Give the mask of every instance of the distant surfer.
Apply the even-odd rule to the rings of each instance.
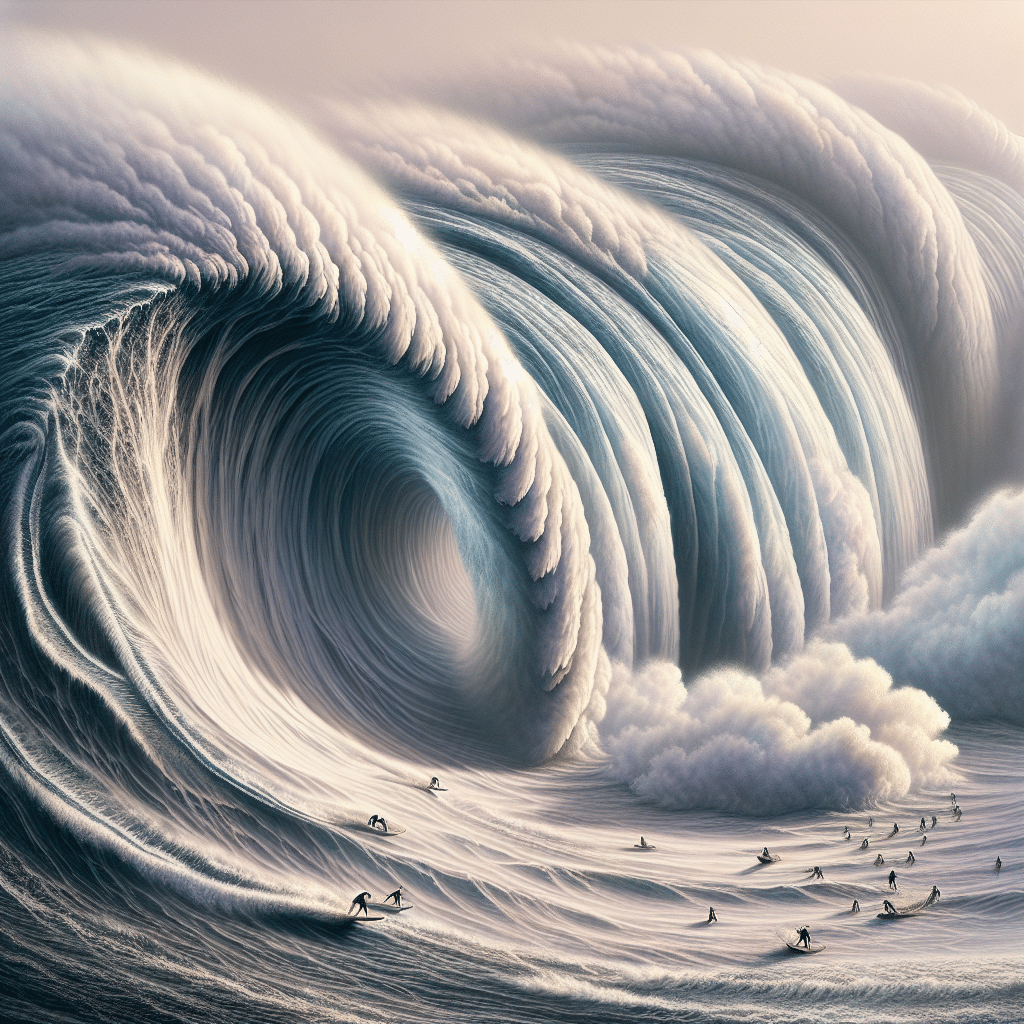
[[[884,866],[884,859],[882,855],[878,854],[874,862],[874,866]]]
[[[915,861],[914,855],[912,851],[908,851],[908,855],[906,863],[912,865]]]
[[[797,945],[803,944],[809,950],[811,942],[810,934],[808,928],[805,926],[799,929],[797,935],[798,940]]]
[[[369,915],[366,900],[371,897],[371,893],[364,891],[355,896],[349,909],[350,914],[353,907],[357,907],[361,909],[367,917]],[[358,916],[358,910],[356,910],[355,916]]]
[[[897,915],[897,910],[891,902],[886,899],[883,902],[883,912],[887,914],[893,915]]]
[[[869,840],[865,837],[862,841],[861,846],[860,844],[860,849],[869,849]]]
[[[937,823],[937,819],[935,815],[934,814],[931,818],[931,828],[935,827]]]
[[[771,855],[767,847],[764,847],[761,853],[761,856],[766,859],[771,859]]]
[[[921,844],[919,844],[923,846],[926,843],[928,838],[927,835],[923,835],[921,839]]]
[[[1001,869],[1002,863],[1001,858],[997,856],[995,864],[995,869],[998,873]]]
[[[717,922],[718,918],[714,909],[712,905],[709,909],[709,915],[706,923],[712,923]]]
[[[950,801],[952,806],[956,806],[956,798],[955,793],[951,792],[950,797]]]
[[[639,843],[640,848],[647,848],[648,844],[647,844],[645,839],[641,834],[640,841],[640,845]]]
[[[848,826],[844,826],[844,835],[847,840],[851,839],[851,834]]]
[[[378,815],[374,814],[370,819],[368,819],[367,825],[371,828],[375,828],[377,824],[380,819]]]
[[[962,815],[962,810],[957,805],[954,810],[954,816],[957,821],[959,821]]]
[[[922,816],[920,820],[919,830],[924,831],[926,828],[926,819]]]
[[[899,832],[899,827],[897,823],[893,823],[893,833],[891,833],[895,835]]]
[[[428,789],[434,790],[441,789],[438,777],[434,776],[436,777],[431,777]]]
[[[402,888],[401,886],[385,897],[384,896],[383,902],[393,901],[396,907],[401,907],[401,900]]]
[[[889,874],[888,880],[889,888],[894,891],[898,891],[896,880],[897,876],[895,871],[891,870]]]
[[[858,899],[854,899],[851,910],[850,912],[855,914],[860,912],[860,907]]]
[[[873,817],[869,816],[868,823],[869,827],[873,827]]]
[[[819,866],[814,866],[811,877],[823,879],[824,875]]]
[[[929,896],[929,902],[935,902],[939,898],[941,894],[937,887],[933,885],[931,892]]]

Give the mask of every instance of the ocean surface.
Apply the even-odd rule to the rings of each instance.
[[[711,54],[559,47],[375,97],[316,97],[287,110],[193,69],[131,49],[14,33],[0,51],[0,1019],[25,1022],[684,1021],[1015,1022],[1024,998],[1024,141],[958,93],[908,82],[859,78],[825,84]],[[810,957],[787,950],[801,926],[825,949]],[[367,891],[371,920],[358,921],[352,897]],[[403,909],[381,903],[401,886]]]

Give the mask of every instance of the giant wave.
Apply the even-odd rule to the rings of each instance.
[[[583,757],[661,805],[764,813],[866,805],[942,779],[956,748],[941,738],[950,716],[1019,719],[1024,561],[1019,493],[1005,491],[917,569],[914,564],[995,485],[1020,486],[1022,418],[1021,141],[968,104],[912,86],[823,85],[711,56],[569,50],[385,103],[312,102],[299,116],[174,64],[113,48],[16,37],[6,45],[0,130],[0,322],[3,527],[2,758],[11,780],[76,832],[151,870],[237,894],[243,878],[273,870],[268,853],[242,867],[227,837],[281,815],[299,830],[340,813],[368,767],[394,755],[426,764],[513,765]],[[962,623],[964,591],[994,614],[970,617],[950,672],[932,671],[946,618]],[[909,142],[887,126],[913,101],[943,130]],[[980,569],[971,531],[989,531],[994,516],[1007,536]]]

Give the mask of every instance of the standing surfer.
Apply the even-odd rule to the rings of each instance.
[[[897,876],[895,871],[891,870],[889,874],[888,883],[890,889],[894,891],[898,891],[896,880]]]
[[[709,909],[709,915],[707,921],[709,923],[717,922],[717,916],[712,905]]]
[[[798,945],[802,944],[809,949],[811,942],[809,930],[805,925],[798,930]]]

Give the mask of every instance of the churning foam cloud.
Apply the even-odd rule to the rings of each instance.
[[[862,612],[836,622],[822,633],[845,643],[857,654],[874,658],[902,682],[926,690],[957,719],[998,719],[1024,725],[1024,492],[1004,490],[989,498],[965,527],[953,533],[909,570],[901,593],[887,609]]]
[[[861,807],[904,795],[913,784],[943,781],[957,747],[939,738],[950,718],[926,693],[908,688],[894,688],[891,676],[871,660],[857,659],[841,644],[813,641],[802,654],[759,678],[738,668],[723,668],[699,677],[684,688],[678,668],[666,662],[652,662],[633,674],[616,664],[607,699],[607,713],[598,730],[611,759],[610,772],[644,798],[673,809],[720,808],[753,815],[770,815],[803,808]]]

